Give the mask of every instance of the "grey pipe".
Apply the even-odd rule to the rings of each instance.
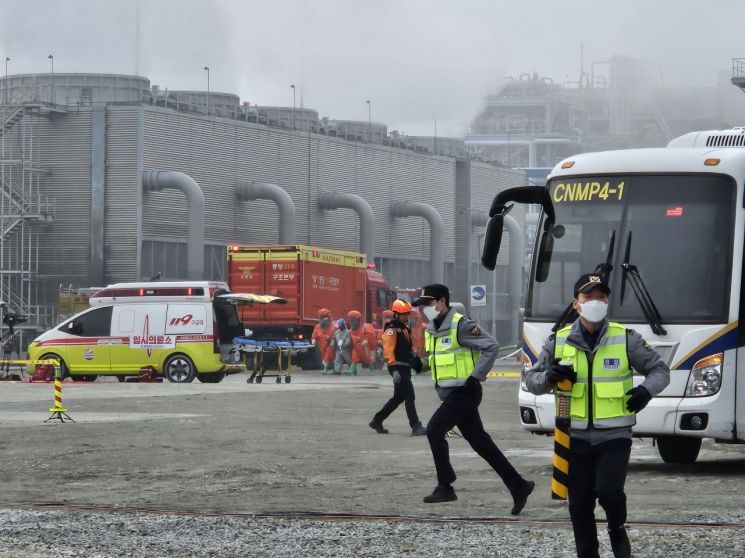
[[[326,210],[334,210],[342,208],[352,209],[358,214],[360,225],[360,233],[359,250],[366,254],[369,263],[374,263],[375,224],[373,211],[369,204],[361,197],[355,194],[336,192],[328,192],[319,194],[318,203],[318,208]]]
[[[504,226],[509,235],[510,242],[508,283],[507,288],[509,300],[511,323],[511,331],[517,335],[518,342],[521,337],[519,329],[519,311],[522,298],[523,267],[524,261],[524,234],[518,222],[508,214],[504,219]],[[487,212],[472,212],[472,226],[485,227],[489,219]],[[496,299],[494,295],[492,321],[496,319]]]
[[[187,233],[187,279],[196,280],[203,280],[204,268],[204,198],[201,188],[194,179],[182,172],[170,171],[149,170],[143,172],[142,182],[144,191],[159,191],[163,189],[174,189],[182,191],[186,197],[187,201],[188,228]]]
[[[425,218],[429,222],[430,228],[430,257],[432,268],[431,274],[433,283],[444,283],[444,222],[438,211],[428,204],[419,202],[399,201],[393,203],[391,213],[395,217],[405,217],[416,216]]]
[[[239,182],[237,189],[237,196],[239,201],[255,201],[261,199],[273,201],[277,206],[279,213],[279,224],[278,241],[280,245],[290,245],[295,244],[295,217],[296,213],[294,204],[289,194],[282,188],[275,184],[262,182]]]

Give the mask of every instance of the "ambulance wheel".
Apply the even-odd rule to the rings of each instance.
[[[255,378],[255,382],[258,384],[262,383],[263,379],[262,376],[258,376]]]
[[[655,438],[660,456],[665,463],[688,464],[695,463],[699,453],[702,442],[701,438],[677,436],[662,436]]]
[[[60,364],[59,366],[55,366],[55,378],[58,374],[61,379],[63,379],[69,376],[69,373],[65,362],[60,356],[56,354],[51,353],[41,356],[39,360],[57,360]]]
[[[218,383],[222,381],[225,377],[225,372],[219,372],[217,373],[197,373],[196,376],[198,380],[202,383]]]
[[[191,359],[185,355],[181,354],[175,354],[168,357],[165,362],[163,367],[164,373],[169,382],[178,383],[191,383],[196,376],[196,369]]]

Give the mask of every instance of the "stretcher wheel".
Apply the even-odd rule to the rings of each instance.
[[[259,376],[255,378],[256,383],[262,383],[263,379],[261,376]]]
[[[291,376],[286,376],[285,379],[285,383],[290,383],[291,381]]]
[[[278,376],[276,379],[276,383],[279,383],[277,384],[281,383],[281,377]]]

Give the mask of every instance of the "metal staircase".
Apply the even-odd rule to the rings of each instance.
[[[0,105],[0,298],[5,304],[3,311],[3,323],[7,325],[6,315],[13,313],[20,317],[15,327],[19,352],[25,352],[25,346],[36,331],[43,331],[52,325],[55,308],[39,305],[39,239],[40,227],[54,219],[54,204],[39,192],[45,173],[41,161],[41,125],[49,116],[51,110],[38,102],[20,105]]]

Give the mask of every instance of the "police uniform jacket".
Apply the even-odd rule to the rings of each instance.
[[[457,337],[458,342],[461,346],[470,348],[480,352],[480,357],[470,375],[482,381],[486,380],[488,374],[491,370],[498,354],[498,343],[492,336],[485,332],[471,319],[467,317],[463,317],[458,324]],[[448,331],[452,325],[453,316],[457,311],[452,307],[436,329],[434,321],[427,323],[427,330],[432,333]],[[436,385],[438,395],[442,401],[457,387],[444,388]]]
[[[670,381],[670,373],[668,367],[656,351],[634,330],[627,328],[627,354],[630,367],[635,371],[645,376],[642,386],[654,397],[667,387]],[[552,392],[555,386],[545,378],[554,358],[556,338],[553,333],[544,344],[540,355],[534,366],[524,372],[524,378],[527,389],[532,393],[538,395]],[[586,430],[572,429],[571,436],[596,444],[616,438],[631,438],[631,427],[597,429],[592,426]],[[608,321],[604,320],[594,348],[589,348],[582,333],[581,321],[577,319],[573,324],[566,342],[587,354],[589,362],[607,333]]]

